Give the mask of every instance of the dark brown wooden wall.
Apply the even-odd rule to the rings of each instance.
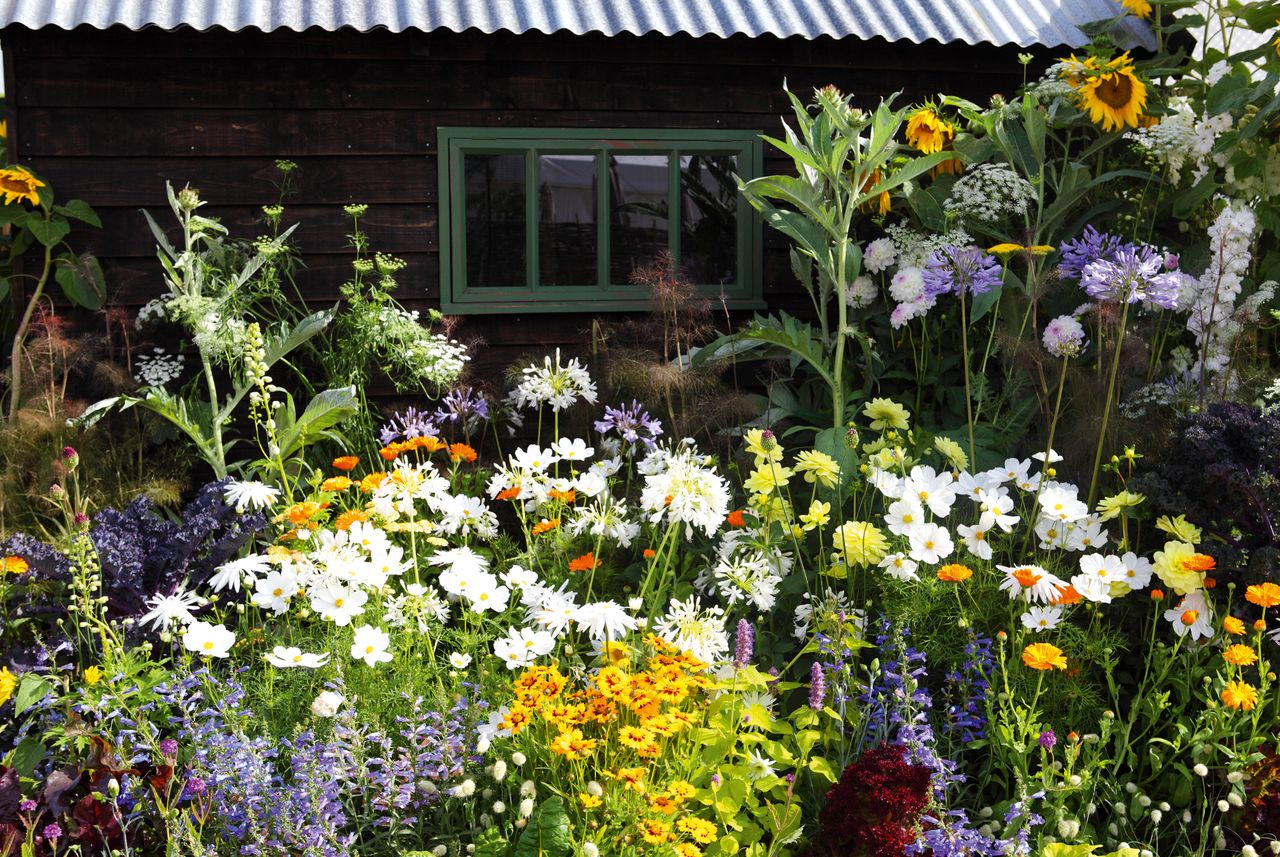
[[[3,33],[12,155],[48,178],[61,198],[82,197],[100,212],[105,228],[86,241],[100,257],[116,304],[134,308],[160,292],[161,280],[153,243],[139,210],[146,207],[165,223],[164,182],[193,184],[236,234],[256,235],[260,205],[274,201],[275,158],[297,161],[298,192],[287,203],[286,222],[302,222],[296,234],[309,266],[299,279],[309,300],[331,302],[350,270],[343,203],[369,203],[365,224],[375,247],[407,260],[399,298],[410,308],[438,307],[440,274],[437,241],[436,128],[440,126],[747,128],[781,136],[780,117],[789,110],[782,89],[784,77],[799,94],[830,82],[854,93],[864,106],[900,89],[905,102],[946,90],[984,102],[991,93],[1011,91],[1022,77],[1015,50],[985,46],[691,37],[452,33],[195,31],[10,29]],[[481,337],[491,345],[478,365],[490,369],[525,351],[580,341],[591,320],[584,314],[469,317],[457,329],[461,338]],[[788,269],[784,243],[765,230],[765,295],[776,307],[802,304]],[[766,146],[765,172],[789,171],[790,161],[772,158]]]

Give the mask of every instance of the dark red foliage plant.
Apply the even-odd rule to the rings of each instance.
[[[929,768],[911,763],[900,746],[884,744],[867,751],[844,771],[839,782],[827,793],[825,805],[819,815],[820,831],[813,843],[811,857],[843,855],[863,857],[902,857],[906,848],[914,842],[921,815],[929,803],[931,776]]]

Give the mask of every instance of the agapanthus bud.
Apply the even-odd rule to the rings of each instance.
[[[823,710],[826,691],[825,675],[821,664],[815,662],[811,667],[809,695],[808,700],[809,707],[816,711]]]

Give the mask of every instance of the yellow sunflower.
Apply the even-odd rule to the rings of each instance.
[[[1137,128],[1141,122],[1148,95],[1147,86],[1138,76],[1132,65],[1132,61],[1127,52],[1095,69],[1086,69],[1075,86],[1081,105],[1089,114],[1090,121],[1108,131],[1118,130],[1128,127]]]
[[[933,154],[948,148],[955,138],[956,130],[955,125],[942,117],[931,107],[927,105],[916,109],[908,119],[905,133],[908,143],[924,154]]]
[[[3,194],[3,204],[9,204],[25,200],[32,205],[39,205],[39,199],[38,188],[45,187],[45,183],[21,166],[14,166],[0,169],[0,194]]]
[[[1152,12],[1152,4],[1147,0],[1122,0],[1122,5],[1124,9],[1138,18],[1145,19],[1149,18]]]

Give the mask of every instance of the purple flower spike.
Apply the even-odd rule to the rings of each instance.
[[[737,626],[735,644],[735,653],[733,664],[736,669],[743,669],[751,659],[754,647],[754,631],[751,625],[744,619],[740,619]]]
[[[809,695],[808,700],[809,707],[816,711],[823,710],[826,693],[826,684],[825,675],[821,663],[815,662],[811,667]]]

